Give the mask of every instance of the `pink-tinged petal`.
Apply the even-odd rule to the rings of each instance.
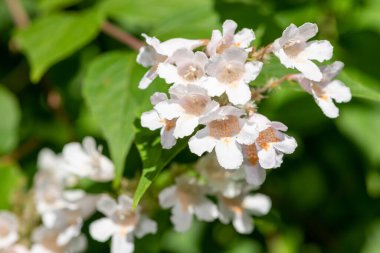
[[[167,100],[168,101],[163,101],[155,105],[154,108],[160,116],[161,118],[171,120],[178,117],[184,113],[184,109],[177,103],[173,101]]]
[[[352,97],[350,89],[346,86],[340,81],[339,80],[335,80],[327,84],[327,85],[323,90],[323,91],[337,102],[339,103],[346,102],[350,101]]]
[[[214,148],[217,142],[215,138],[209,136],[209,129],[206,127],[197,132],[194,136],[190,138],[189,143],[189,147],[191,152],[199,156],[200,156],[205,152],[211,152]]]
[[[277,150],[281,151],[281,152],[286,154],[290,154],[294,152],[297,146],[297,144],[296,140],[292,137],[285,135],[284,136],[284,140],[279,142],[274,143],[272,144],[275,148]]]
[[[227,42],[232,41],[234,34],[237,28],[237,23],[232,20],[226,20],[223,24],[222,28],[223,32],[223,37]]]
[[[155,105],[159,103],[168,99],[166,94],[161,92],[155,92],[150,98],[150,103],[151,101],[152,105]]]
[[[252,29],[250,29],[244,28],[236,34],[235,33],[234,40],[234,44],[237,46],[241,48],[247,48],[255,38],[255,35]]]
[[[324,40],[320,41],[316,41],[310,42],[308,43],[306,48],[301,53],[304,58],[312,60],[316,60],[320,62],[331,59],[333,54],[333,46],[327,40]]]
[[[322,81],[323,83],[327,83],[333,80],[339,73],[343,68],[344,67],[344,63],[339,61],[336,61],[329,65],[323,66],[320,68],[322,73],[323,73],[323,77]]]
[[[235,213],[235,216],[233,220],[233,225],[237,232],[241,234],[249,234],[252,232],[254,228],[252,218],[245,212],[241,212],[239,213]]]
[[[173,135],[174,135],[175,138],[183,138],[183,137],[191,135],[199,124],[199,120],[197,116],[191,115],[186,114],[181,116],[177,119],[176,124]]]
[[[132,240],[132,239],[127,238],[123,233],[115,233],[112,238],[111,249],[111,253],[133,253],[134,249],[134,244]]]
[[[96,205],[98,211],[102,213],[107,216],[111,216],[117,209],[118,204],[116,202],[114,199],[107,195],[103,195],[98,201]]]
[[[317,82],[321,81],[322,77],[323,77],[321,72],[320,70],[316,64],[309,60],[304,60],[300,61],[295,61],[294,64],[295,68],[299,70],[305,77],[313,81],[317,81]]]
[[[318,27],[316,24],[307,22],[308,23],[304,23],[303,25],[298,28],[299,36],[301,36],[302,37],[304,41],[306,41],[315,36],[318,32]]]
[[[273,146],[271,145],[266,149],[262,149],[258,151],[259,162],[261,166],[262,167],[266,169],[270,169],[275,167],[276,165],[276,152]]]
[[[212,55],[216,54],[216,50],[219,44],[220,40],[222,40],[222,33],[218,30],[213,30],[212,33],[211,39],[208,44],[207,47],[207,54],[210,56],[214,56]]]
[[[262,68],[263,64],[262,62],[258,61],[253,61],[245,64],[245,73],[243,78],[246,83],[248,83],[256,79],[256,78],[259,74]]]
[[[144,112],[141,116],[141,125],[146,128],[148,128],[153,131],[162,127],[163,127],[163,123],[158,114],[155,110],[150,110],[152,111]]]
[[[263,194],[257,194],[253,195],[249,195],[245,197],[242,203],[243,208],[250,211],[252,214],[259,215],[265,215],[270,211],[271,207],[271,201],[269,197]]]
[[[118,199],[119,207],[123,210],[128,210],[128,211],[132,209],[133,203],[133,199],[126,195],[119,195]]]
[[[207,221],[209,222],[215,220],[218,216],[218,210],[215,204],[211,201],[206,198],[203,200],[198,204],[194,207],[194,212],[196,216],[199,220]]]
[[[250,145],[254,143],[259,135],[259,132],[256,124],[254,124],[246,122],[243,126],[239,133],[236,137],[237,142],[241,144],[248,145]]]
[[[241,147],[237,144],[233,138],[225,138],[218,141],[215,147],[216,156],[219,163],[223,168],[228,169],[238,169],[241,165],[243,161],[243,155],[241,149]]]
[[[173,55],[173,53],[179,49],[183,48],[191,50],[201,46],[205,43],[203,40],[193,40],[178,38],[174,38],[161,43],[159,46],[158,53],[169,57]]]
[[[295,38],[298,34],[298,29],[296,25],[292,24],[291,24],[283,31],[282,36],[282,37],[275,41],[274,45],[275,49],[275,50],[279,50],[279,48],[281,48],[290,40]]]
[[[141,216],[138,224],[135,230],[134,229],[134,233],[137,238],[141,238],[146,235],[149,234],[153,234],[157,232],[157,223],[154,221],[145,216]]]
[[[157,76],[158,75],[155,66],[153,66],[150,70],[145,73],[143,77],[139,83],[139,89],[145,89],[149,87],[149,86]]]
[[[165,126],[161,131],[161,144],[164,149],[169,149],[173,147],[176,143],[176,139],[173,135],[174,129],[170,129],[169,131],[165,130]]]
[[[172,214],[170,219],[174,226],[174,229],[178,232],[184,232],[188,230],[191,227],[193,219],[193,215],[186,209],[182,207],[183,206],[179,203],[177,203],[172,210]]]
[[[294,68],[294,59],[290,58],[285,52],[282,48],[278,49],[280,50],[274,51],[274,53],[279,59],[281,63],[282,64],[287,68]]]
[[[277,121],[273,121],[269,123],[271,124],[270,125],[275,129],[280,131],[284,131],[284,132],[288,130],[288,127],[282,123]]]
[[[159,203],[161,207],[166,209],[167,208],[173,207],[176,203],[177,200],[176,195],[176,186],[171,186],[164,189],[160,192],[158,197],[159,199]]]
[[[108,218],[102,218],[100,219],[95,221],[90,224],[89,230],[91,237],[97,241],[102,242],[106,242],[116,231],[116,227],[112,220]]]
[[[179,83],[181,83],[182,79],[178,74],[177,69],[174,65],[167,63],[160,63],[158,66],[157,72],[160,78],[164,79],[168,84]]]
[[[245,174],[246,181],[251,185],[255,186],[259,186],[265,181],[266,177],[266,172],[259,164],[253,165],[246,163],[244,163],[243,166]]]
[[[330,118],[337,118],[339,115],[339,110],[331,98],[327,96],[319,97],[313,92],[313,96],[317,104],[321,109],[326,116]]]
[[[139,49],[139,52],[137,58],[137,63],[138,63],[147,68],[156,64],[156,61],[157,53],[153,47],[149,46],[144,46]]]
[[[206,77],[208,78],[203,78],[201,82],[201,87],[202,87],[207,90],[208,95],[212,97],[217,96],[221,96],[226,90],[226,85],[223,84],[219,82],[216,78],[212,77]]]
[[[239,82],[239,83],[233,86],[227,86],[226,93],[230,102],[235,105],[242,105],[248,102],[251,98],[251,91],[248,85],[249,84],[247,84],[243,82]]]
[[[248,56],[248,53],[244,50],[240,48],[236,47],[226,49],[223,53],[222,56],[225,61],[230,61],[245,62]]]

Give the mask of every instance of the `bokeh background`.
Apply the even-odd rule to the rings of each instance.
[[[183,234],[174,233],[169,222],[169,211],[158,211],[153,215],[159,224],[159,233],[136,241],[136,252],[196,253],[201,252],[245,253],[380,253],[380,31],[380,0],[125,0],[21,0],[31,21],[25,28],[16,28],[5,2],[1,0],[0,6],[0,209],[21,209],[16,197],[31,185],[39,149],[46,146],[60,152],[65,143],[81,140],[86,135],[93,135],[106,146],[99,127],[82,96],[83,80],[90,62],[104,54],[117,50],[133,50],[103,33],[99,27],[99,17],[90,13],[95,9],[100,9],[109,21],[138,38],[144,33],[165,40],[173,37],[209,38],[213,29],[219,28],[225,19],[234,19],[240,28],[247,27],[256,31],[255,47],[265,45],[277,38],[290,23],[300,25],[306,22],[316,22],[319,27],[318,39],[329,39],[334,46],[334,59],[344,61],[346,68],[340,79],[349,82],[358,94],[350,103],[339,105],[341,114],[339,118],[332,120],[325,117],[309,95],[290,88],[280,88],[259,105],[259,111],[273,120],[281,121],[289,127],[289,133],[297,138],[299,146],[294,154],[286,157],[282,167],[269,173],[261,191],[272,198],[273,208],[269,215],[255,219],[256,229],[252,235],[238,235],[231,226],[216,222],[209,224],[195,222],[191,230]],[[89,239],[89,252],[108,252],[108,246]],[[176,163],[190,163],[195,159],[186,149],[175,159]],[[133,157],[138,155],[133,148],[127,160],[133,163]],[[62,21],[62,17],[74,14],[76,18]],[[136,71],[136,84],[142,74]],[[126,175],[134,175],[130,170]]]

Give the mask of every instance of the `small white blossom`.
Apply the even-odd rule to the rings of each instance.
[[[0,214],[0,251],[7,248],[11,246],[19,239],[18,230],[19,224],[17,219],[15,215],[9,212],[5,211],[1,211]]]
[[[93,222],[90,226],[90,233],[93,238],[98,241],[103,242],[107,241],[112,236],[112,240],[111,253],[131,253],[134,249],[134,237],[141,238],[147,234],[156,233],[157,229],[157,225],[156,222],[141,214],[140,208],[132,209],[132,199],[122,194],[118,199],[118,203],[113,199],[108,196],[104,196],[98,201],[97,206],[98,210],[106,216],[106,217]]]
[[[266,177],[266,172],[264,168],[260,165],[258,155],[256,144],[252,144],[250,145],[243,145],[244,163],[243,161],[242,167],[244,171],[246,181],[251,185],[257,187],[261,185],[265,181]],[[277,158],[282,158],[279,156],[277,156]]]
[[[255,38],[254,32],[250,29],[245,28],[240,31],[236,34],[235,33],[237,26],[236,22],[230,20],[226,20],[223,24],[222,28],[223,32],[218,31],[220,30],[213,30],[211,39],[207,46],[207,53],[211,56],[216,54],[220,54],[226,49],[233,47],[239,47],[244,49],[248,48],[251,43]]]
[[[208,116],[203,118],[201,123],[206,125],[206,127],[198,131],[189,141],[190,151],[200,156],[205,152],[210,152],[215,148],[217,159],[220,165],[226,169],[238,169],[241,165],[243,161],[243,157],[241,145],[249,145],[254,143],[258,135],[257,127],[253,124],[251,124],[241,117],[244,113],[244,111],[232,106],[224,106],[213,112]]]
[[[246,195],[242,194],[242,195],[232,198],[228,198],[220,196],[218,198],[218,202],[220,215],[219,218],[222,223],[227,224],[232,220],[232,223],[237,232],[244,234],[248,234],[252,232],[254,228],[252,220],[251,215],[261,216],[267,214],[271,207],[271,200],[266,195],[260,194],[250,195]]]
[[[174,225],[174,229],[179,232],[183,232],[187,230],[191,227],[194,214],[199,220],[206,221],[214,221],[218,216],[218,211],[216,205],[206,197],[206,190],[197,182],[195,178],[191,178],[186,176],[181,176],[176,179],[176,184],[167,188],[160,192],[159,197],[159,201],[162,208],[171,208],[172,210],[171,220]]]
[[[280,60],[283,65],[288,68],[295,68],[305,75],[306,78],[315,81],[320,81],[322,78],[322,73],[316,64],[311,61],[316,60],[320,62],[331,59],[333,52],[333,46],[326,40],[306,42],[317,34],[318,28],[316,24],[306,23],[299,27],[292,24],[284,30],[282,37],[274,41],[272,48],[273,52]]]
[[[207,77],[205,75],[205,66],[208,62],[208,58],[205,53],[198,51],[197,53],[185,48],[183,48],[176,51],[170,59],[170,62],[160,63],[157,71],[160,77],[164,79],[169,84],[192,84],[197,85],[207,81]]]
[[[260,72],[263,64],[259,61],[247,62],[248,53],[242,49],[234,47],[227,49],[220,55],[216,55],[211,58],[209,63],[206,66],[206,73],[215,79],[209,78],[210,81],[202,84],[210,96],[219,96],[226,92],[228,98],[231,103],[235,105],[240,104],[242,105],[248,102],[251,98],[251,91],[248,84],[256,78]]]
[[[196,165],[196,169],[206,180],[207,188],[210,188],[210,193],[215,194],[220,194],[226,197],[231,198],[235,197],[239,195],[244,191],[247,190],[247,185],[244,179],[244,174],[242,170],[227,170],[220,166],[217,160],[215,153],[214,152],[204,156],[198,161]]]
[[[258,157],[260,166],[266,169],[275,168],[280,166],[282,161],[282,157],[284,153],[289,154],[293,153],[297,145],[297,144],[294,138],[287,135],[282,132],[287,130],[287,127],[283,124],[279,122],[271,121],[261,114],[255,113],[250,117],[248,121],[254,124],[258,127],[259,131],[259,135],[256,140],[257,155]]]
[[[160,129],[161,141],[162,147],[165,149],[169,149],[173,147],[176,143],[176,139],[174,136],[174,131],[176,124],[176,119],[166,119],[160,116],[156,110],[150,110],[152,111],[144,112],[141,116],[141,125],[153,131],[159,129]],[[156,105],[161,102],[168,99],[166,94],[157,92],[152,95],[151,99],[152,105]]]
[[[338,103],[346,102],[350,101],[352,96],[349,88],[345,86],[342,82],[338,80],[334,80],[344,66],[342,62],[337,61],[333,63],[333,64],[321,67],[320,69],[322,73],[322,78],[320,82],[312,81],[306,78],[302,75],[298,75],[296,78],[299,82],[302,88],[313,96],[316,102],[326,116],[331,118],[335,118],[339,116],[339,110],[334,103],[333,100]]]
[[[182,138],[191,135],[195,129],[199,124],[199,120],[203,117],[207,116],[210,112],[214,111],[220,106],[217,102],[210,99],[206,90],[198,86],[190,85],[179,85],[171,87],[170,91],[171,99],[163,101],[155,105],[155,109],[161,117],[170,120],[176,119],[173,135],[176,138]]]
[[[58,244],[58,238],[61,233],[60,229],[51,229],[44,227],[38,227],[33,233],[32,237],[34,244],[33,244],[30,252],[33,253],[78,253],[82,252],[86,249],[87,245],[87,241],[84,235],[80,235],[77,237],[73,238],[65,244],[61,245]]]
[[[160,42],[157,38],[148,36],[143,34],[146,40],[147,46],[140,48],[139,53],[137,57],[137,62],[145,67],[152,67],[144,76],[140,82],[139,87],[141,89],[146,89],[157,76],[158,75],[157,70],[160,63],[165,63],[173,54],[176,50],[183,48],[191,50],[205,44],[204,40],[191,40],[179,38],[171,39],[164,42]]]
[[[97,147],[94,138],[90,137],[84,137],[82,145],[79,143],[70,143],[65,145],[62,153],[64,161],[62,168],[79,177],[93,179],[91,180],[97,181],[104,182],[113,180],[114,176],[115,170],[114,166],[110,159],[105,156],[101,154],[101,147]]]

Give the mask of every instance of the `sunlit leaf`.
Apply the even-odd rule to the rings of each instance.
[[[0,210],[3,209],[7,209],[11,207],[12,201],[12,200],[17,192],[21,187],[23,182],[24,182],[23,177],[23,176],[18,165],[13,163],[5,162],[0,162],[0,177],[1,181],[0,188]]]

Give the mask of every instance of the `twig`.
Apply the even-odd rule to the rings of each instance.
[[[5,0],[7,6],[9,10],[13,20],[16,26],[20,28],[25,28],[29,23],[29,18],[20,0]]]
[[[106,34],[121,42],[135,50],[137,50],[143,46],[144,46],[144,42],[141,41],[118,27],[107,21],[105,21],[102,25],[102,31]]]
[[[290,74],[283,76],[280,78],[279,79],[271,80],[262,87],[260,88],[256,88],[252,90],[252,98],[257,102],[263,99],[264,98],[264,94],[280,85],[281,84],[286,81],[293,80],[294,76],[294,74]]]
[[[253,51],[252,54],[251,54],[254,59],[260,61],[263,59],[266,54],[271,52],[272,44],[270,44],[268,45],[263,48],[262,48],[258,51]]]
[[[40,142],[38,139],[29,139],[29,140],[21,145],[15,150],[11,153],[7,155],[0,157],[0,161],[2,162],[6,162],[17,161],[21,159],[26,156],[39,147],[41,143]]]

